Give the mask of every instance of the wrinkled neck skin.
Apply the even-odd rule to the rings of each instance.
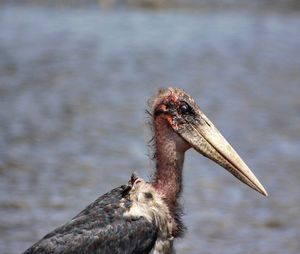
[[[185,151],[189,149],[190,145],[177,134],[169,125],[166,120],[162,117],[157,117],[154,121],[155,134],[156,158],[156,169],[154,181],[154,187],[161,196],[165,199],[170,210],[173,212],[177,205],[177,200],[181,192],[182,186],[182,173],[184,158]]]

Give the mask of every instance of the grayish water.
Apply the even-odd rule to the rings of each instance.
[[[146,145],[150,135],[147,131],[145,110],[147,99],[153,95],[157,87],[173,85],[181,87],[193,95],[206,114],[230,141],[268,190],[270,196],[265,198],[241,184],[223,169],[192,151],[187,154],[184,172],[184,185],[183,202],[186,214],[184,220],[189,230],[184,239],[177,240],[176,247],[179,253],[228,253],[295,254],[300,252],[300,179],[299,160],[300,142],[300,17],[298,13],[222,11],[217,12],[151,11],[128,11],[102,12],[97,9],[52,9],[28,7],[1,7],[0,12],[0,223],[0,253],[20,253],[51,230],[68,220],[100,195],[113,188],[127,182],[132,171],[136,171],[145,178],[151,175],[152,167],[147,156],[150,152]]]

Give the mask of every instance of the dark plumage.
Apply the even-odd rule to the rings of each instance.
[[[111,253],[121,254],[130,253],[147,253],[153,248],[157,235],[157,227],[142,217],[130,218],[123,217],[125,211],[131,204],[128,194],[132,187],[129,185],[123,185],[105,194],[97,199],[69,222],[57,228],[27,250],[23,254],[44,253],[62,254],[73,253],[71,254],[94,253],[108,254]],[[123,207],[120,206],[121,203],[125,203]],[[139,237],[135,237],[138,233]]]

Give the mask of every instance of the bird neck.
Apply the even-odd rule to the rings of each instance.
[[[182,171],[184,160],[184,156],[185,152],[190,146],[176,133],[174,131],[164,119],[159,117],[154,120],[155,138],[156,151],[155,155],[156,161],[156,169],[154,181],[154,187],[158,192],[164,199],[171,210],[175,209],[177,206],[177,199],[178,199],[182,189]]]

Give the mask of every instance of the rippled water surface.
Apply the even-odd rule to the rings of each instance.
[[[241,184],[217,165],[191,151],[187,154],[184,172],[184,191],[182,199],[185,209],[184,220],[189,230],[184,238],[177,241],[176,246],[178,253],[228,253],[295,254],[300,253],[300,161],[299,157],[300,145],[300,17],[298,13],[226,11],[128,11],[124,10],[105,12],[95,9],[52,9],[28,7],[1,7],[0,12],[0,245],[0,254],[20,253],[48,232],[71,218],[100,195],[112,188],[127,182],[132,171],[136,171],[147,179],[152,173],[152,165],[148,158],[149,150],[146,143],[150,139],[145,112],[147,99],[153,95],[157,87],[173,85],[183,88],[194,96],[205,113],[231,142],[268,190],[270,196],[265,198]]]

